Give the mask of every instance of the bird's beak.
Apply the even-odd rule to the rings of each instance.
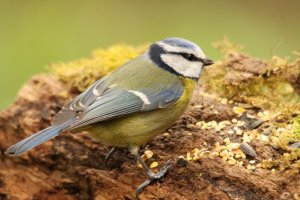
[[[208,66],[214,64],[214,61],[210,59],[206,58],[202,60],[204,61],[203,62],[204,66]]]

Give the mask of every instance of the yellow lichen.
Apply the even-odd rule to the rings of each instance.
[[[235,48],[227,39],[218,45],[224,57],[223,61],[217,63],[211,66],[207,66],[201,79],[201,80],[207,90],[212,93],[218,94],[220,97],[242,102],[262,108],[275,110],[282,109],[290,110],[291,111],[300,110],[300,94],[296,90],[296,82],[300,75],[300,54],[293,62],[289,62],[288,58],[280,58],[275,56],[269,61],[261,61],[250,57],[240,52],[240,48]]]
[[[278,123],[272,123],[272,124],[268,129],[269,135],[266,141],[264,142],[269,142],[270,145],[274,146],[279,147],[284,150],[289,151],[290,149],[289,145],[290,145],[295,142],[299,141],[299,136],[297,133],[297,123],[297,118],[293,118],[291,121],[288,116],[277,116],[279,117],[273,119],[281,120],[284,122]],[[296,124],[294,123],[292,122],[296,122]]]
[[[292,120],[292,127],[294,132],[297,139],[300,140],[300,115],[296,117]]]
[[[291,175],[299,174],[300,172],[300,149],[294,149],[294,150],[287,154],[287,153],[282,154],[278,159],[274,160],[263,160],[262,163],[262,168],[269,169],[274,169],[275,171],[275,168],[279,170],[280,171],[285,171],[285,170]]]
[[[223,55],[226,55],[233,52],[240,52],[243,48],[243,46],[231,43],[227,37],[225,37],[222,41],[218,42],[216,42],[212,45],[216,48],[220,50]]]
[[[133,58],[143,53],[148,45],[142,45],[136,47],[124,44],[117,44],[119,45],[114,45],[106,49],[101,49],[95,50],[89,58],[85,58],[65,63],[58,63],[50,65],[50,70],[61,80],[65,82],[70,89],[76,89],[80,91],[83,91],[90,85],[98,79],[107,74],[116,68],[124,64]]]

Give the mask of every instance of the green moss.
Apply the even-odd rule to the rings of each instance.
[[[245,54],[241,53],[241,47],[230,43],[226,38],[224,41],[216,45],[223,54],[224,59],[211,66],[207,67],[201,79],[203,84],[208,91],[233,100],[247,103],[264,109],[281,110],[289,110],[293,111],[300,110],[300,95],[295,88],[295,83],[300,75],[300,56],[290,63],[288,58],[281,58],[274,56],[270,61],[262,61],[251,57]]]
[[[236,44],[231,43],[227,37],[225,37],[222,41],[216,42],[212,45],[216,48],[219,49],[222,54],[225,55],[229,54],[233,52],[241,52],[243,48],[243,46]]]
[[[273,155],[277,158],[269,161],[269,159],[262,162],[263,167],[269,169],[276,169],[280,171],[285,171],[289,174],[294,175],[299,173],[300,167],[300,149],[291,149],[289,146],[293,143],[300,140],[300,93],[299,89],[300,71],[300,53],[296,54],[297,58],[292,62],[287,58],[282,58],[275,56],[271,59],[267,61],[262,61],[249,56],[243,53],[240,46],[232,44],[226,39],[215,46],[220,49],[223,55],[223,59],[212,66],[208,66],[201,77],[201,81],[206,91],[215,95],[235,101],[250,104],[263,110],[268,110],[270,114],[267,118],[269,143],[266,145],[270,145],[284,153]],[[264,132],[264,130],[259,129],[258,131]]]
[[[262,163],[262,167],[268,169],[272,169],[274,168],[279,170],[280,171],[285,171],[292,176],[297,175],[300,173],[300,149],[295,149],[289,153],[285,153],[275,160],[263,160]]]
[[[74,89],[79,91],[83,91],[90,85],[98,79],[107,74],[116,68],[124,64],[133,58],[143,53],[148,45],[141,45],[136,47],[124,44],[118,44],[110,47],[106,49],[101,49],[95,50],[89,58],[85,58],[65,63],[60,63],[52,64],[50,67],[51,72],[58,76],[60,80],[64,81],[70,89]]]
[[[292,122],[292,126],[296,137],[298,141],[299,139],[300,141],[300,115],[296,116],[298,117],[293,118]]]

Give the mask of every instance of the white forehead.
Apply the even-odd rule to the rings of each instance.
[[[204,53],[200,47],[192,42],[189,41],[181,38],[167,38],[156,43],[159,45],[166,51],[168,52],[187,53],[194,54],[198,57],[202,58],[206,58],[205,54]]]

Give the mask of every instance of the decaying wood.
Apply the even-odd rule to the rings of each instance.
[[[119,150],[113,155],[106,168],[103,163],[106,154],[110,148],[100,144],[92,142],[84,132],[75,134],[65,133],[58,137],[19,157],[13,157],[2,154],[6,148],[29,135],[49,126],[52,116],[64,105],[66,93],[63,84],[54,77],[49,75],[41,75],[33,78],[22,88],[16,102],[0,114],[0,175],[0,199],[97,199],[101,200],[108,199],[134,199],[134,191],[137,186],[144,181],[146,177],[142,169],[138,168],[134,159],[125,149]],[[154,160],[159,162],[160,166],[168,159],[173,160],[173,166],[165,177],[159,182],[154,183],[145,189],[141,196],[144,199],[253,199],[293,199],[292,194],[298,191],[300,183],[300,176],[290,178],[283,175],[273,174],[266,170],[258,169],[253,173],[249,173],[245,168],[226,164],[222,159],[205,157],[201,158],[197,161],[186,161],[182,159],[178,159],[179,155],[185,155],[196,147],[202,147],[204,142],[209,146],[222,139],[218,134],[212,131],[206,131],[195,128],[194,124],[200,120],[219,120],[232,119],[234,115],[230,106],[222,104],[209,98],[202,97],[196,93],[189,109],[173,127],[168,130],[169,135],[161,135],[152,140],[146,147],[154,152]],[[214,104],[214,110],[219,110],[219,115],[209,108]],[[192,106],[196,104],[204,105],[202,107]]]

